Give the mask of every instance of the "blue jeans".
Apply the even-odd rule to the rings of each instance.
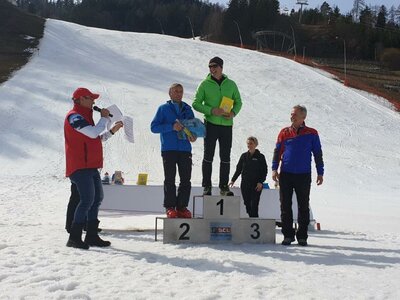
[[[71,174],[70,177],[71,182],[76,185],[80,196],[80,201],[75,211],[73,223],[80,224],[96,220],[97,222],[99,208],[104,196],[100,175],[97,169],[80,169]]]

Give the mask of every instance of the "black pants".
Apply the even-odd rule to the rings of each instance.
[[[301,174],[297,174],[281,172],[279,177],[280,191],[280,202],[281,210],[282,232],[285,237],[293,238],[296,235],[297,239],[307,239],[308,237],[307,230],[308,232],[308,226],[310,222],[309,199],[311,183],[311,173]],[[296,234],[293,226],[293,222],[292,201],[293,191],[295,191],[298,205],[298,230]]]
[[[241,187],[241,191],[244,202],[246,209],[247,214],[251,217],[259,217],[258,213],[259,201],[260,201],[261,191],[256,191],[257,182],[253,184],[249,183],[244,183],[242,179]]]
[[[211,178],[212,176],[212,164],[215,152],[216,143],[218,139],[219,145],[220,166],[219,183],[220,188],[227,185],[229,180],[230,164],[230,156],[232,144],[232,126],[226,126],[216,125],[206,122],[206,136],[204,139],[204,153],[202,165],[202,172],[203,176],[202,187],[212,186]]]
[[[71,183],[71,194],[69,200],[68,207],[67,205],[66,222],[65,228],[69,233],[73,221],[76,208],[80,202],[80,198],[79,193],[77,187],[74,183]]]
[[[190,152],[172,151],[166,151],[162,153],[163,163],[165,180],[164,181],[164,207],[169,208],[169,207],[184,208],[188,206],[191,190],[191,182],[192,160],[192,156]],[[178,189],[178,194],[176,191],[175,179],[176,175],[176,166],[178,166],[178,171],[180,179],[180,183]]]

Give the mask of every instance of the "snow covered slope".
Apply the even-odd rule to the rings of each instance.
[[[163,35],[109,31],[85,27],[60,21],[48,20],[40,50],[26,66],[0,87],[0,99],[2,106],[0,113],[0,263],[0,296],[25,296],[35,298],[91,297],[95,299],[126,298],[131,295],[166,298],[201,298],[206,299],[231,298],[302,298],[398,298],[400,294],[392,285],[399,276],[400,176],[400,114],[309,68],[285,59],[242,49]],[[69,183],[64,177],[64,156],[63,123],[65,115],[71,106],[71,95],[76,87],[83,86],[101,94],[98,105],[103,107],[116,103],[125,114],[134,117],[135,144],[128,144],[120,134],[105,144],[105,171],[123,170],[128,183],[134,183],[139,172],[147,172],[151,184],[162,184],[163,178],[159,136],[151,133],[149,127],[157,107],[168,99],[168,86],[174,82],[183,83],[185,90],[184,98],[190,105],[196,88],[208,71],[208,61],[213,55],[224,58],[224,72],[239,85],[244,105],[235,121],[232,154],[232,168],[246,148],[245,141],[250,134],[259,138],[259,149],[265,154],[270,165],[276,137],[281,128],[288,125],[292,106],[300,103],[307,106],[309,113],[306,123],[319,131],[324,152],[326,174],[324,184],[318,187],[313,182],[311,199],[314,215],[327,231],[316,234],[310,243],[324,245],[296,250],[270,246],[265,249],[257,246],[183,247],[153,244],[151,235],[112,235],[116,245],[113,250],[95,250],[91,255],[76,251],[78,258],[71,257],[75,250],[65,248],[66,234],[62,230]],[[193,147],[193,184],[200,185],[203,143],[200,139]],[[213,178],[216,185],[219,160],[216,156]],[[377,270],[384,278],[378,287],[374,280]],[[197,297],[192,292],[200,292],[200,286],[208,286],[207,292]],[[361,294],[343,288],[349,281]],[[188,286],[186,290],[168,292],[170,287]],[[81,266],[87,255],[95,266]],[[117,224],[118,220],[105,218],[102,224]],[[90,268],[92,281],[81,273]],[[145,282],[153,280],[161,285],[155,288]],[[171,273],[180,273],[167,282]],[[112,265],[96,266],[109,261]],[[170,271],[162,267],[172,264]],[[375,258],[376,264],[368,263]]]

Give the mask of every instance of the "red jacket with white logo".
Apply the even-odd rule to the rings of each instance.
[[[99,168],[103,168],[103,156],[101,138],[97,137],[93,139],[79,132],[72,127],[69,122],[69,116],[73,114],[79,114],[90,124],[94,126],[93,115],[92,109],[86,108],[75,104],[72,110],[68,112],[64,122],[65,149],[66,157],[66,175],[68,178],[71,174],[80,169]]]

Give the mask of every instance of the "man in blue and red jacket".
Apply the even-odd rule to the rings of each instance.
[[[278,136],[272,162],[272,177],[275,182],[279,180],[280,190],[282,232],[284,236],[283,245],[289,245],[294,241],[296,236],[299,245],[306,246],[308,235],[307,233],[310,220],[309,201],[311,182],[311,157],[313,154],[317,172],[317,185],[323,184],[324,166],[321,145],[318,133],[315,129],[306,126],[304,121],[307,115],[307,110],[305,106],[297,105],[293,107],[291,114],[291,126],[282,129]],[[293,223],[292,200],[293,190],[295,191],[298,204],[298,229],[296,233],[293,227]],[[280,164],[280,173],[278,173],[278,168]]]
[[[79,193],[80,201],[76,208],[67,246],[76,248],[87,249],[91,246],[107,247],[112,243],[102,240],[98,235],[98,213],[99,207],[103,198],[103,190],[100,175],[98,169],[103,167],[103,159],[102,140],[105,141],[123,126],[122,122],[116,122],[114,126],[108,131],[107,127],[110,122],[109,116],[109,112],[106,108],[101,110],[101,117],[96,126],[93,120],[93,112],[92,108],[95,100],[99,97],[99,94],[94,94],[85,88],[78,88],[73,94],[74,107],[67,114],[64,123],[65,149],[66,157],[66,177],[70,178],[71,183],[75,184]],[[87,221],[87,232],[84,243],[81,237],[83,227]]]

